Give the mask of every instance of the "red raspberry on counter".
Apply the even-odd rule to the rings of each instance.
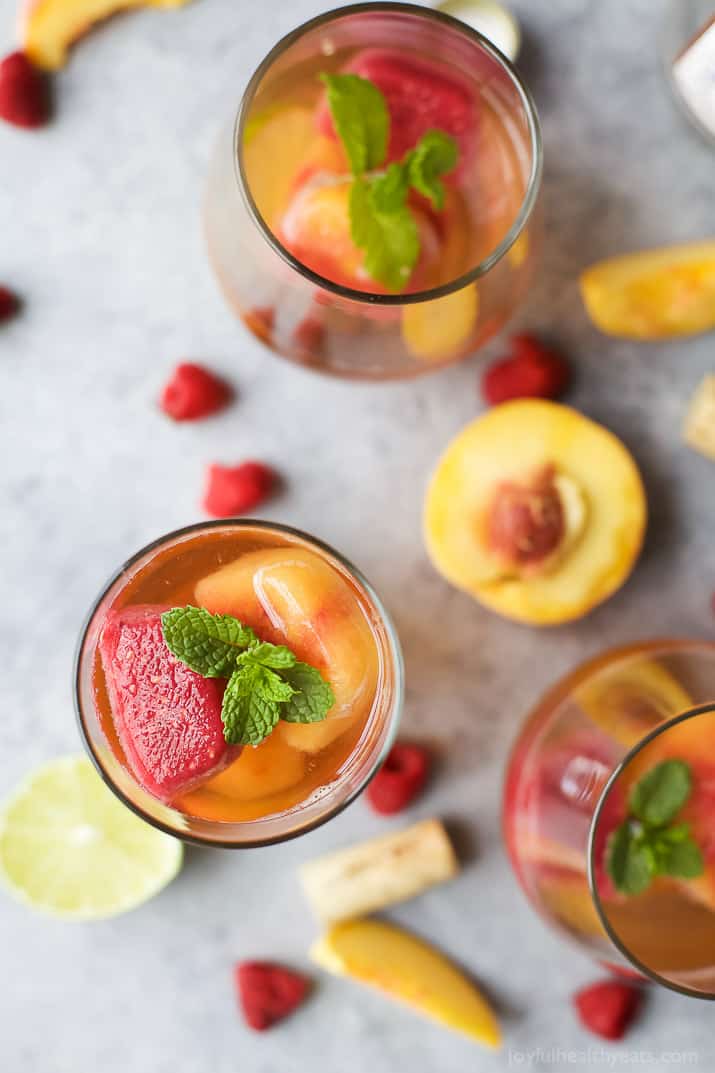
[[[366,793],[368,802],[376,813],[388,815],[397,813],[408,807],[422,791],[428,778],[430,767],[430,754],[423,746],[398,742],[391,749],[382,766],[369,785]]]
[[[13,125],[29,129],[40,127],[48,121],[50,114],[50,102],[49,83],[46,75],[31,63],[26,54],[21,51],[15,51],[0,61],[0,117]]]
[[[295,1010],[305,999],[310,989],[310,982],[306,977],[277,964],[258,961],[246,961],[235,965],[234,975],[238,998],[247,1024],[256,1031],[263,1031],[282,1020]]]
[[[543,345],[533,336],[522,334],[511,339],[511,355],[493,363],[482,373],[481,392],[484,399],[491,406],[516,398],[532,397],[553,399],[560,397],[570,381],[570,368],[562,357]]]
[[[229,385],[208,369],[198,364],[190,363],[182,363],[177,366],[162,392],[160,399],[160,408],[168,416],[176,421],[198,420],[211,415],[222,409],[230,402],[233,393]]]
[[[9,289],[0,284],[0,323],[9,319],[17,313],[20,305],[18,297]]]
[[[265,464],[255,461],[248,461],[233,467],[214,464],[209,466],[206,490],[203,503],[205,511],[210,515],[218,518],[229,517],[247,512],[257,506],[271,494],[277,482],[277,473]]]
[[[642,988],[612,978],[581,989],[574,995],[573,1002],[582,1024],[593,1033],[608,1040],[617,1040],[622,1038],[635,1018],[641,1005],[643,997]]]

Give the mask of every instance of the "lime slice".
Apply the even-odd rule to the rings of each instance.
[[[0,811],[0,876],[14,896],[32,908],[63,918],[81,920],[106,918],[130,910],[152,897],[178,874],[184,853],[180,842],[146,824],[125,807],[105,786],[87,756],[70,756],[53,760],[31,773]]]

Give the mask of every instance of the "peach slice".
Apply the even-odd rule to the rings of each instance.
[[[298,175],[308,174],[315,170],[338,171],[343,159],[337,144],[315,133],[313,110],[301,104],[279,104],[265,110],[250,118],[245,128],[243,138],[243,165],[249,188],[259,212],[270,228],[275,231],[295,189]],[[276,167],[276,159],[281,161],[281,167]]]
[[[440,460],[427,491],[424,516],[425,541],[433,564],[448,580],[503,616],[534,625],[556,624],[577,619],[619,589],[632,570],[641,548],[647,513],[645,494],[636,464],[625,446],[609,431],[568,407],[544,400],[526,399],[499,405],[467,426],[452,442]]]
[[[470,980],[440,952],[408,932],[389,924],[370,919],[355,919],[334,925],[311,950],[311,957],[321,967],[334,974],[349,976],[362,983],[375,987],[390,997],[407,1004],[417,1012],[449,1028],[462,1033],[486,1047],[496,1049],[501,1044],[501,1033],[495,1014],[484,997]]]
[[[711,240],[630,254],[597,263],[585,271],[580,278],[581,293],[587,312],[597,327],[608,335],[642,340],[659,339],[696,334],[715,328],[715,240]]]
[[[402,317],[402,337],[410,354],[421,361],[430,362],[441,362],[461,355],[472,339],[479,312],[479,299],[476,284],[471,283],[458,290],[439,298],[405,306]]]
[[[587,879],[584,873],[560,869],[549,869],[540,874],[537,880],[538,898],[547,912],[555,917],[560,924],[578,935],[589,937],[604,936],[604,931],[591,895]]]
[[[642,659],[619,664],[610,670],[601,672],[575,691],[574,699],[596,725],[616,741],[630,749],[661,722],[676,715],[692,706],[691,698],[673,675],[655,661]]]
[[[364,266],[365,252],[353,243],[350,215],[350,194],[353,178],[330,171],[308,169],[304,174],[308,177],[297,186],[278,225],[276,233],[283,245],[303,264],[324,278],[347,287],[372,293],[385,293],[385,287],[370,276]],[[418,261],[405,283],[407,291],[420,289],[427,275],[438,262],[440,251],[439,238],[430,214],[413,205],[412,210],[419,232],[420,252]]]
[[[304,753],[285,747],[278,733],[279,727],[257,747],[246,747],[231,765],[204,785],[203,789],[222,794],[240,801],[250,801],[263,798],[289,790],[303,779],[306,771],[306,757]]]
[[[189,0],[28,0],[21,9],[19,30],[21,44],[34,64],[48,70],[54,70],[63,66],[67,59],[70,46],[96,23],[122,11],[143,7],[171,8],[182,6]]]
[[[370,712],[376,691],[379,671],[378,651],[371,628],[354,592],[337,571],[308,550],[286,547],[248,553],[200,581],[195,590],[196,602],[214,613],[229,613],[250,626],[264,639],[288,645],[299,658],[317,667],[332,686],[336,700],[326,720],[314,724],[282,724],[279,728],[282,743],[309,753],[320,751]]]

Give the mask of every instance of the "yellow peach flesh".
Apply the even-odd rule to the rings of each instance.
[[[639,472],[629,452],[613,434],[577,412],[556,403],[529,399],[502,404],[470,424],[451,444],[438,464],[427,493],[424,521],[426,544],[434,565],[448,580],[497,612],[516,620],[544,626],[576,619],[617,590],[629,575],[641,547],[646,517],[645,496]],[[505,481],[516,481],[550,464],[579,488],[588,510],[582,532],[552,570],[527,577],[503,575],[503,570],[486,545],[483,522],[494,487]]]
[[[586,310],[597,327],[608,335],[642,340],[667,338],[704,332],[715,328],[715,239],[707,241],[625,255],[597,263],[583,273],[580,282],[582,295]]]
[[[65,64],[70,46],[96,23],[120,12],[141,7],[171,8],[181,6],[189,0],[33,0],[22,8],[20,20],[20,38],[22,46],[34,64],[48,70],[58,69]]]
[[[252,627],[265,639],[288,645],[299,658],[317,667],[332,686],[336,702],[325,721],[313,724],[281,724],[280,739],[293,748],[312,753],[324,748],[369,713],[377,689],[379,666],[377,647],[369,622],[359,606],[356,595],[336,570],[307,550],[286,547],[248,553],[199,582],[195,591],[197,603],[215,613],[230,613]]]

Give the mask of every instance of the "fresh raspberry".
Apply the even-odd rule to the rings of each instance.
[[[9,319],[19,311],[19,300],[13,292],[0,284],[0,323]]]
[[[36,128],[45,124],[49,118],[50,112],[49,82],[45,74],[32,64],[24,52],[15,51],[4,58],[0,63],[0,117],[13,125],[25,128]]]
[[[609,1040],[621,1039],[634,1019],[641,1005],[643,996],[642,989],[619,980],[606,980],[582,989],[573,996],[573,1002],[582,1023],[585,1027],[595,1034]]]
[[[324,343],[325,329],[320,319],[309,314],[297,324],[293,332],[292,338],[294,346],[303,360],[312,358],[320,355]]]
[[[393,814],[401,811],[409,805],[422,791],[429,775],[430,763],[430,755],[424,747],[413,744],[397,743],[391,749],[385,761],[367,789],[367,800],[375,812],[385,815]]]
[[[229,517],[250,511],[269,496],[276,483],[276,474],[271,468],[257,461],[247,461],[232,468],[215,463],[209,466],[206,490],[203,504],[205,510],[209,515],[220,518]]]
[[[563,358],[529,335],[518,335],[511,340],[511,356],[496,361],[486,369],[482,377],[481,390],[484,400],[492,406],[512,399],[525,397],[558,398],[567,387],[570,377],[569,366]]]
[[[237,964],[234,969],[234,976],[239,1002],[248,1025],[258,1031],[266,1030],[292,1013],[305,999],[310,989],[310,981],[303,976],[282,966],[267,962],[249,961]]]
[[[232,391],[228,384],[206,368],[194,363],[182,363],[177,366],[162,392],[159,405],[163,412],[175,421],[197,420],[208,416],[224,408],[232,398]]]
[[[266,343],[270,343],[275,324],[275,312],[274,307],[254,307],[243,314],[244,323],[253,334],[262,341]]]

